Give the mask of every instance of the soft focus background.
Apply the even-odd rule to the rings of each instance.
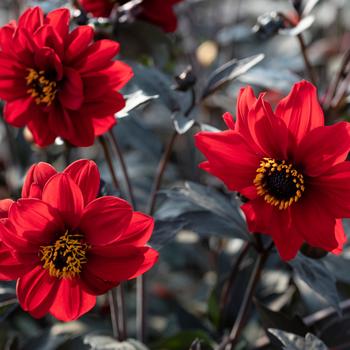
[[[227,192],[221,183],[198,169],[198,164],[202,159],[193,144],[193,135],[200,130],[224,129],[221,115],[227,111],[235,113],[236,96],[240,87],[251,84],[256,92],[267,91],[267,98],[273,105],[288,92],[293,84],[302,79],[309,79],[295,34],[287,30],[278,32],[279,21],[271,12],[281,12],[293,20],[298,20],[290,0],[186,0],[176,6],[179,27],[175,33],[165,34],[158,28],[144,22],[122,23],[114,32],[108,22],[90,18],[90,24],[95,26],[98,37],[113,38],[121,43],[120,59],[130,63],[136,75],[123,91],[129,98],[128,107],[118,115],[118,124],[113,130],[122,148],[137,199],[137,209],[147,211],[150,194],[159,161],[175,131],[180,134],[175,141],[157,200],[155,213],[156,227],[151,244],[160,251],[160,261],[147,275],[148,305],[147,348],[152,349],[212,349],[230,329],[237,315],[255,257],[253,251],[244,260],[226,304],[222,306],[224,290],[239,249],[251,238],[239,209],[239,199]],[[276,252],[271,256],[261,278],[253,308],[237,349],[282,349],[283,338],[286,349],[324,349],[315,338],[303,340],[306,333],[311,332],[333,349],[350,349],[350,251],[347,247],[341,257],[328,256],[320,260],[300,255],[288,264],[281,262]],[[15,284],[0,282],[0,349],[31,349],[35,350],[72,349],[146,349],[135,343],[119,345],[112,340],[108,304],[105,297],[100,297],[98,305],[92,312],[75,322],[63,324],[49,316],[39,320],[34,319],[20,309],[15,298]],[[303,7],[308,2],[301,30],[317,77],[320,101],[324,103],[328,122],[350,118],[349,71],[345,74],[342,91],[330,102],[327,97],[341,65],[344,54],[350,48],[350,1],[346,0],[301,1]],[[26,130],[14,129],[0,122],[0,198],[18,198],[25,172],[34,162],[47,161],[62,170],[68,162],[84,157],[94,159],[99,166],[104,182],[103,191],[115,194],[100,145],[82,149],[67,150],[61,140],[46,149],[39,149],[30,142],[31,137]],[[74,16],[79,15],[66,0],[0,0],[0,25],[16,18],[27,6],[41,5],[46,12],[62,5],[71,8]],[[127,283],[127,307],[129,338],[135,338],[135,281]],[[189,81],[196,81],[193,87],[178,88],[180,79],[174,79],[192,65]],[[121,185],[125,187],[117,160],[115,166]],[[278,328],[274,336],[267,332],[268,328]],[[293,337],[281,331],[297,334],[303,338]],[[219,71],[214,71],[227,62],[231,62]],[[252,30],[260,15],[259,26]],[[77,16],[73,26],[82,18]]]

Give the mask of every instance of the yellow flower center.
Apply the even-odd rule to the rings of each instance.
[[[266,202],[277,207],[281,210],[287,209],[291,204],[298,201],[301,197],[305,189],[303,175],[290,164],[283,160],[281,161],[270,158],[263,158],[260,163],[260,167],[256,171],[256,176],[254,180],[258,195],[263,196]]]
[[[79,275],[82,271],[83,265],[87,263],[87,252],[90,247],[88,244],[83,242],[83,236],[80,234],[73,234],[68,232],[68,230],[60,237],[55,241],[53,245],[44,246],[40,247],[40,257],[43,264],[43,268],[48,270],[50,275],[57,278],[64,278],[71,279]]]
[[[48,79],[45,73],[45,71],[41,71],[37,72],[36,70],[32,69],[28,69],[28,74],[26,77],[27,85],[29,88],[26,93],[30,94],[34,99],[37,104],[45,104],[48,106],[50,106],[55,98],[57,91],[57,83]]]

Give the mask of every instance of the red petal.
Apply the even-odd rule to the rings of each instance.
[[[120,282],[115,282],[107,281],[96,276],[90,271],[87,269],[83,269],[83,270],[80,275],[80,280],[79,282],[83,289],[88,293],[94,295],[100,295],[105,293],[112,288],[118,285],[119,283]]]
[[[81,79],[80,75],[76,70],[66,67],[64,70],[64,79],[63,84],[59,92],[58,96],[60,101],[64,107],[72,110],[76,110],[80,108],[83,103],[84,99],[83,83]]]
[[[304,137],[295,152],[295,159],[296,163],[301,165],[305,174],[312,177],[317,176],[325,172],[333,166],[345,160],[350,150],[350,124],[342,121],[331,126],[319,127],[313,130]]]
[[[173,9],[174,1],[153,0],[149,0],[142,3],[143,10],[140,14],[139,17],[146,20],[151,22],[161,27],[164,31],[168,32],[172,32],[176,30],[177,24],[177,19]]]
[[[309,185],[311,190],[314,194],[323,204],[332,215],[337,218],[341,218],[350,217],[350,200],[349,202],[350,194],[350,162],[346,161],[338,164],[325,173],[318,177],[312,179],[312,181]]]
[[[250,134],[244,134],[246,137],[246,141],[256,145],[255,148],[258,153],[260,149],[265,154],[272,158],[279,159],[287,159],[288,150],[290,146],[289,141],[288,129],[282,120],[276,117],[273,113],[271,107],[267,102],[263,100],[263,95],[260,95],[256,103],[250,110],[248,116],[248,125]]]
[[[64,40],[69,31],[70,15],[69,10],[64,8],[59,8],[48,13],[45,19],[45,23],[50,24],[63,39]]]
[[[53,176],[46,184],[44,188],[42,197],[44,201],[59,211],[65,224],[71,229],[76,228],[80,220],[83,210],[84,203],[83,196],[79,187],[68,174],[61,173]]]
[[[111,11],[114,5],[112,1],[106,0],[102,0],[98,1],[92,0],[79,0],[83,7],[87,12],[89,12],[94,15],[92,16],[99,17],[109,17]]]
[[[26,265],[22,264],[12,255],[10,250],[4,243],[0,241],[0,280],[15,280],[22,276],[30,270],[31,266]]]
[[[14,227],[11,222],[7,219],[2,219],[0,222],[0,235],[1,239],[10,249],[12,253],[21,263],[25,263],[29,266],[39,263],[38,252],[40,244],[30,241],[22,236],[16,232]]]
[[[33,39],[38,49],[50,48],[51,49],[56,53],[58,57],[62,58],[63,57],[64,49],[64,43],[62,37],[61,38],[57,32],[56,32],[52,26],[48,25],[43,25],[36,31],[33,37]]]
[[[83,55],[85,51],[89,45],[92,41],[94,36],[94,30],[89,26],[79,26],[73,30],[69,35],[67,41],[65,55],[65,62],[71,64],[72,64]]]
[[[261,157],[256,154],[247,144],[244,140],[242,136],[231,130],[221,132],[201,132],[195,135],[195,139],[196,147],[208,158],[208,163],[202,163],[202,168],[221,179],[230,190],[239,190],[252,185]]]
[[[8,216],[8,212],[10,207],[14,201],[10,199],[2,199],[4,200],[0,200],[0,219],[3,218],[7,218]]]
[[[158,253],[150,247],[121,246],[117,248],[113,245],[110,247],[107,246],[98,248],[99,255],[95,255],[92,249],[86,269],[86,270],[106,281],[119,282],[132,279],[144,273],[153,267],[158,258]]]
[[[38,69],[43,71],[55,73],[55,80],[61,80],[63,76],[63,66],[61,61],[59,57],[54,50],[48,47],[43,47],[35,51],[35,62]]]
[[[125,105],[125,101],[122,95],[115,91],[110,90],[105,93],[103,97],[101,97],[91,100],[86,100],[80,111],[82,115],[91,117],[95,119],[99,118],[103,118],[113,116],[117,112],[121,110]]]
[[[34,244],[40,246],[48,244],[51,242],[56,233],[64,230],[64,226],[57,211],[46,203],[38,199],[25,198],[27,199],[20,199],[12,204],[9,211],[9,218],[15,230],[16,234]]]
[[[27,274],[19,279],[17,283],[17,297],[22,308],[33,316],[37,318],[43,317],[49,310],[56,296],[59,280],[50,276],[47,271],[38,266]]]
[[[294,136],[296,141],[300,142],[307,133],[317,127],[324,125],[324,118],[322,109],[318,101],[316,88],[310,83],[306,81],[302,81],[294,85],[289,95],[280,101],[276,109],[276,115],[284,120],[289,129]]]
[[[281,210],[269,204],[260,196],[257,200],[250,201],[242,206],[242,209],[246,217],[248,226],[250,231],[256,233],[263,233],[271,236],[275,244],[279,254],[283,260],[289,260],[295,257],[304,240],[300,233],[295,229],[291,219],[291,214],[290,209],[285,210]]]
[[[0,46],[3,52],[10,53],[12,53],[12,39],[15,31],[15,27],[11,25],[8,24],[0,28]]]
[[[236,112],[236,119],[237,117],[236,126],[236,130],[244,135],[250,134],[249,133],[248,120],[249,110],[256,104],[257,100],[251,87],[247,85],[247,87],[240,89],[237,101]]]
[[[49,128],[47,124],[48,114],[44,112],[39,109],[34,113],[30,115],[32,119],[28,123],[28,127],[32,134],[34,139],[34,142],[41,147],[47,146],[53,143],[58,135],[54,131]]]
[[[73,280],[61,279],[59,285],[56,297],[50,309],[50,313],[58,319],[65,322],[75,320],[92,309],[96,303],[96,297],[85,292],[78,283],[77,281]]]
[[[32,98],[28,96],[24,98],[14,100],[5,104],[4,113],[4,117],[6,121],[10,124],[17,127],[22,127],[27,124],[31,117],[31,112],[35,111],[36,107],[34,107]]]
[[[134,75],[131,67],[125,63],[117,60],[113,62],[113,63],[109,68],[99,72],[99,74],[101,74],[108,77],[109,83],[109,85],[113,87],[114,90],[119,90],[123,88],[129,81],[133,76]]]
[[[121,245],[121,244],[137,246],[144,246],[149,240],[153,232],[154,226],[154,222],[153,218],[140,212],[133,212],[133,215],[127,231],[125,231],[123,235],[119,237],[117,243]]]
[[[62,137],[62,138],[70,143],[75,146],[84,147],[91,146],[94,142],[95,137],[91,119],[88,115],[84,114],[83,108],[79,111],[70,111],[62,108],[62,106],[57,106],[51,110],[49,117],[49,124],[51,129],[56,132],[58,136]]]
[[[327,210],[323,204],[318,198],[313,196],[313,193],[308,192],[304,192],[303,196],[300,201],[292,206],[292,214],[294,227],[304,238],[307,243],[314,247],[318,247],[330,252],[338,248],[339,244],[335,232],[336,220]]]
[[[43,188],[46,183],[51,177],[58,172],[49,164],[44,162],[40,162],[31,166],[26,175],[22,189],[22,197],[25,198],[31,197],[32,198],[41,198]]]
[[[92,118],[93,128],[94,126],[94,132],[96,136],[98,136],[102,135],[112,128],[112,127],[116,125],[117,121],[116,117],[114,115],[110,115],[112,116],[109,116],[101,118]]]
[[[18,27],[20,27],[25,28],[28,32],[32,34],[37,29],[41,26],[43,25],[44,20],[44,16],[43,12],[40,7],[36,7],[27,9],[19,18],[18,23]]]
[[[90,71],[96,71],[108,68],[112,64],[112,60],[117,54],[119,50],[119,43],[106,39],[97,41],[88,48],[84,57],[79,64],[80,68],[80,73],[86,73]]]
[[[13,101],[19,99],[24,100],[24,101],[28,99],[29,95],[27,91],[28,89],[23,78],[27,74],[23,74],[20,78],[14,76],[9,78],[3,77],[9,73],[2,68],[0,68],[0,98],[7,101]]]
[[[128,202],[125,201],[116,197],[106,196],[97,199],[89,203],[85,209],[80,223],[79,228],[84,234],[88,243],[92,245],[104,245],[115,241],[128,229],[132,216],[132,209]]]
[[[93,161],[82,159],[74,162],[67,167],[64,171],[64,173],[67,173],[80,188],[84,198],[84,202],[85,206],[90,202],[95,199],[98,193],[100,185],[100,174],[96,165]]]
[[[337,248],[332,251],[332,253],[338,255],[342,253],[343,251],[343,247],[347,240],[347,237],[345,232],[343,226],[341,219],[337,219],[336,221],[335,230],[335,234],[338,244]]]
[[[235,130],[235,124],[232,114],[231,114],[228,112],[226,112],[223,116],[224,121],[227,127],[232,130]]]

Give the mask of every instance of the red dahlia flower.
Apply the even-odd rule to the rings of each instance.
[[[140,5],[141,9],[140,13],[138,16],[139,18],[150,22],[156,25],[161,27],[164,31],[168,32],[172,32],[176,30],[177,24],[177,19],[173,9],[173,6],[177,3],[181,2],[183,0],[143,0],[142,4]],[[109,17],[110,14],[116,2],[116,1],[112,0],[80,0],[80,2],[86,11],[90,12],[96,17]],[[128,2],[128,0],[118,1],[119,4],[123,4]]]
[[[10,249],[5,245],[0,236],[0,280],[11,280],[13,274],[22,269],[22,266],[13,255]],[[0,200],[0,222],[8,217],[8,212],[9,208],[13,202],[13,201],[9,199]]]
[[[124,200],[110,196],[96,198],[99,188],[99,175],[96,165],[90,161],[82,160],[74,163],[62,173],[51,175],[53,168],[42,163],[32,169],[26,180],[23,191],[27,195],[32,193],[40,198],[23,198],[11,204],[8,211],[8,218],[1,219],[1,236],[12,257],[16,258],[16,265],[9,272],[6,265],[8,256],[0,255],[0,274],[6,270],[6,278],[17,279],[17,296],[21,307],[35,317],[41,317],[49,312],[57,318],[64,321],[74,320],[90,310],[95,305],[96,297],[123,281],[134,278],[150,269],[156,262],[159,253],[146,245],[153,231],[153,218],[138,212],[133,212],[129,204]]]
[[[70,15],[68,9],[59,9],[51,12],[44,18],[43,12],[38,6],[24,12],[19,19],[18,24],[12,22],[0,29],[0,98],[6,101],[4,117],[8,123],[17,127],[28,126],[37,144],[41,146],[50,145],[58,135],[75,146],[88,146],[93,144],[95,136],[103,134],[116,123],[114,114],[125,106],[123,96],[118,92],[132,76],[132,69],[121,61],[112,61],[119,49],[119,43],[108,40],[93,42],[94,30],[89,26],[81,26],[69,32]]]
[[[305,81],[295,84],[288,96],[281,100],[274,113],[261,94],[257,100],[250,86],[241,90],[238,98],[236,124],[230,114],[226,113],[223,118],[230,130],[215,133],[201,132],[196,135],[196,145],[209,161],[201,163],[201,168],[222,179],[230,190],[238,191],[250,200],[242,206],[250,232],[259,232],[271,235],[282,258],[286,260],[293,259],[303,242],[339,254],[345,241],[345,236],[340,218],[350,217],[350,162],[345,161],[350,148],[350,129],[348,123],[343,122],[330,126],[324,126],[323,112],[318,102],[315,86]]]

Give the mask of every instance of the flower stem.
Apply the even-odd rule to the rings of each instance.
[[[316,76],[313,68],[311,64],[307,54],[307,50],[305,42],[303,37],[301,33],[297,35],[297,39],[298,39],[305,65],[308,72],[308,74],[312,83],[316,86],[317,80],[316,81]]]
[[[345,78],[346,72],[347,67],[350,61],[350,48],[345,54],[343,58],[341,63],[340,68],[333,83],[330,88],[325,98],[325,100],[323,106],[326,111],[327,111],[332,107],[332,103],[333,99],[335,96],[339,86],[343,78]]]
[[[315,72],[310,62],[309,58],[307,54],[307,49],[302,33],[301,33],[297,35],[297,37],[301,51],[305,65],[307,71],[311,82],[316,86],[317,81]],[[295,23],[288,18],[287,16],[282,13],[279,12],[279,16],[289,25],[294,28],[295,24]]]
[[[137,338],[139,341],[144,342],[145,338],[146,328],[146,279],[145,275],[141,275],[137,277],[136,284],[136,293],[137,303],[136,307],[137,311],[136,321],[137,325]]]
[[[166,147],[166,149],[159,163],[157,170],[156,176],[153,184],[152,187],[150,198],[149,207],[148,211],[150,215],[153,215],[155,209],[157,194],[158,190],[159,191],[164,173],[166,169],[166,167],[170,158],[171,153],[177,137],[178,133],[174,130],[168,143]]]
[[[122,340],[126,340],[127,338],[127,330],[126,317],[124,289],[124,285],[121,283],[116,289],[117,294],[118,310],[119,322],[121,330],[122,336]]]
[[[234,263],[229,277],[227,286],[226,287],[223,291],[220,303],[220,314],[222,315],[224,311],[225,306],[227,305],[232,287],[236,278],[241,265],[250,248],[250,244],[249,242],[245,242],[240,251]]]
[[[130,178],[127,169],[126,165],[122,152],[115,136],[112,130],[109,130],[109,135],[120,163],[124,178],[127,186],[127,190],[128,200],[132,205],[134,209],[135,211],[136,209],[136,203],[132,188]]]
[[[113,288],[109,293],[109,300],[111,311],[111,319],[113,331],[114,336],[118,336],[118,340],[125,340],[127,335],[126,324],[125,299],[124,301],[124,289],[121,283],[117,288]],[[120,190],[119,184],[115,173],[112,160],[108,146],[106,141],[104,137],[100,135],[99,140],[103,149],[105,158],[110,172],[114,187]],[[114,296],[116,292],[117,296]]]
[[[174,130],[164,153],[159,163],[155,179],[152,188],[150,198],[148,213],[151,215],[153,215],[155,209],[157,193],[161,185],[162,179],[167,165],[176,139],[178,134]],[[146,279],[145,275],[140,275],[137,279],[137,339],[143,343],[145,338],[146,318]]]
[[[108,146],[106,141],[104,137],[100,135],[99,140],[104,152],[105,159],[107,163],[109,169],[113,184],[115,188],[120,190],[119,182],[118,182],[114,168],[112,160]]]
[[[122,333],[120,329],[119,322],[117,315],[119,315],[118,308],[118,304],[115,293],[115,289],[111,289],[108,293],[109,304],[110,306],[111,320],[112,325],[113,335],[117,340],[121,341],[122,339]]]
[[[257,285],[260,278],[261,272],[268,257],[270,248],[266,250],[259,254],[256,260],[243,300],[236,319],[229,336],[225,339],[222,342],[218,347],[217,350],[231,350],[238,340],[241,333],[244,327],[245,322],[251,305],[253,296]]]

